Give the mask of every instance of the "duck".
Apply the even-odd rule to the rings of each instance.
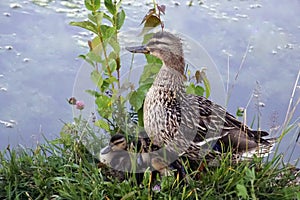
[[[175,160],[182,155],[193,161],[202,160],[213,152],[226,152],[230,151],[235,155],[239,156],[249,152],[255,152],[260,155],[270,152],[276,141],[276,138],[266,138],[269,134],[265,131],[258,130],[254,130],[238,120],[223,107],[217,104],[205,97],[186,93],[185,61],[184,57],[182,40],[176,35],[164,30],[153,34],[152,38],[144,45],[125,48],[130,52],[135,53],[149,54],[160,59],[163,64],[155,78],[153,83],[146,95],[143,106],[143,115],[144,129],[154,145],[155,145],[171,154],[171,159]]]

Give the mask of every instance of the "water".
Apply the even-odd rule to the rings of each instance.
[[[265,107],[258,107],[261,114],[261,128],[265,130],[279,126],[283,123],[293,88],[300,65],[300,23],[299,19],[300,1],[292,0],[287,4],[280,0],[272,1],[261,0],[253,1],[220,1],[214,0],[201,5],[194,1],[194,5],[189,8],[183,0],[178,7],[171,1],[159,1],[167,6],[166,14],[163,18],[167,29],[193,39],[207,51],[216,65],[217,72],[208,69],[208,73],[211,78],[215,72],[222,76],[223,89],[234,84],[227,107],[231,113],[235,113],[237,107],[246,107],[255,89],[260,98],[253,98],[248,107],[247,116],[247,123],[251,124],[252,119],[259,112],[255,102],[260,102]],[[8,144],[15,146],[20,143],[26,146],[33,146],[38,142],[43,142],[42,133],[48,138],[57,138],[63,121],[68,122],[72,121],[72,109],[65,100],[72,95],[73,86],[77,72],[82,64],[76,57],[87,52],[86,42],[91,36],[79,28],[68,26],[69,21],[83,19],[88,15],[80,1],[15,1],[0,1],[0,21],[1,25],[0,40],[0,149],[5,148]],[[129,31],[142,29],[138,25],[146,12],[152,6],[140,1],[123,1],[127,17],[124,27],[123,36]],[[288,154],[293,150],[287,146],[294,145],[299,128],[298,118],[298,128],[288,134],[279,150]],[[246,50],[247,55],[236,82],[234,80]],[[292,161],[300,156],[299,142],[293,154]],[[212,100],[225,105],[225,100],[212,95]],[[205,67],[202,62],[195,63],[190,55],[187,55],[188,60],[194,64]],[[300,115],[299,107],[291,121],[296,120]],[[296,89],[295,99],[299,98],[300,89]],[[20,4],[20,8],[10,8],[19,6],[12,3]],[[228,74],[228,56],[229,54],[229,77]],[[128,42],[131,38],[124,38]],[[279,134],[273,131],[274,136]],[[13,126],[9,129],[6,125]]]
[[[69,122],[72,118],[72,113],[65,99],[71,96],[74,79],[77,69],[80,64],[75,59],[80,52],[85,52],[85,49],[78,47],[76,40],[72,36],[76,32],[68,26],[68,20],[64,14],[57,13],[52,10],[36,6],[29,2],[25,3],[20,1],[21,8],[10,9],[11,2],[7,1],[5,2],[1,1],[0,6],[0,19],[1,23],[0,44],[1,47],[0,52],[0,73],[2,76],[0,80],[0,87],[7,89],[0,91],[0,98],[1,104],[0,113],[0,120],[5,121],[14,120],[17,124],[12,128],[6,128],[3,123],[0,126],[0,145],[1,149],[5,148],[9,143],[12,147],[19,143],[29,146],[33,145],[37,142],[42,140],[42,134],[45,134],[49,138],[57,136],[62,125],[60,119]],[[6,46],[11,46],[12,50],[7,50]],[[2,13],[9,13],[10,16],[6,16]]]

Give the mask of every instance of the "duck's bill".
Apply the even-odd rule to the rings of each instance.
[[[135,47],[126,47],[125,49],[133,53],[139,53],[148,54],[150,52],[148,48],[145,46],[137,46]]]
[[[100,153],[103,154],[101,155],[109,153],[111,150],[111,146],[107,145],[109,146],[107,146],[102,149],[101,149]]]

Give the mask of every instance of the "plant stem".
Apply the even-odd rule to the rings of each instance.
[[[119,54],[117,54],[115,59],[117,67],[116,66],[117,76],[117,83],[119,90],[120,88],[120,66],[121,68],[120,61],[120,52],[117,53]],[[113,18],[114,20],[113,25],[116,29],[115,30],[115,38],[114,38],[119,45],[118,38],[118,32],[117,28],[118,24],[117,25],[118,21],[117,20],[118,8],[114,14]],[[116,3],[117,5],[117,1],[115,0],[114,3],[116,8],[117,8]],[[121,0],[120,1],[121,3]]]
[[[117,69],[117,81],[118,87],[120,90],[121,85],[120,87],[120,66],[121,68],[120,63],[120,59],[119,54],[117,58],[116,57]]]
[[[246,49],[242,58],[242,60],[240,64],[239,68],[236,74],[233,82],[231,86],[228,90],[227,93],[226,104],[226,106],[228,102],[234,87],[237,81],[242,68],[244,65],[244,63],[248,54],[248,53],[250,46],[250,39],[249,39]]]
[[[229,90],[230,76],[229,78],[230,74],[230,67],[229,69],[230,65],[230,56],[231,55],[227,54],[227,81],[226,92],[228,96],[229,94]],[[228,104],[228,101],[229,97],[227,96],[228,97],[226,103],[226,108]]]
[[[286,127],[288,122],[289,121],[291,117],[290,116],[290,111],[294,97],[295,93],[299,80],[300,75],[300,71],[299,69],[298,73],[293,89],[292,94],[290,98],[290,99],[286,115],[283,125],[283,127]]]
[[[109,77],[112,77],[112,75],[111,71],[109,67],[108,60],[108,58],[106,50],[104,46],[103,38],[100,28],[100,26],[98,26],[98,36],[100,40],[100,42],[102,46],[103,52],[105,59],[105,63],[108,73]],[[114,89],[114,84],[112,84],[112,89]]]

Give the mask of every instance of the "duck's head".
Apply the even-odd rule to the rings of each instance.
[[[101,152],[102,155],[105,154],[112,152],[120,151],[125,150],[126,150],[127,146],[127,142],[125,137],[123,136],[125,135],[117,134],[111,137],[109,145],[102,149]]]
[[[140,53],[149,54],[159,58],[166,66],[174,69],[178,71],[183,74],[185,65],[184,59],[181,39],[178,37],[168,32],[164,31],[162,32],[158,32],[153,35],[153,36],[146,45],[133,47],[126,47],[127,50],[133,53]]]

